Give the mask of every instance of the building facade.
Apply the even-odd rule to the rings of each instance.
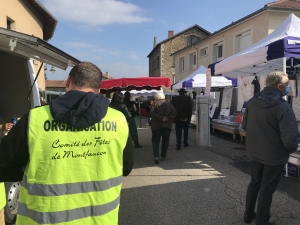
[[[173,76],[175,73],[174,60],[171,54],[187,46],[193,46],[197,42],[207,37],[211,33],[197,25],[193,26],[188,28],[174,35],[174,31],[168,31],[168,38],[156,44],[156,36],[154,39],[154,46],[152,50],[147,57],[149,58],[149,77],[163,76],[171,79],[171,83],[173,83]]]
[[[51,39],[53,37],[57,22],[56,18],[52,15],[47,10],[42,4],[35,0],[0,0],[0,27],[3,28],[34,36],[46,41]],[[37,80],[39,88],[45,90],[45,81],[44,68],[42,68],[40,72],[39,76]],[[41,64],[38,60],[33,60],[36,74],[37,73]]]
[[[195,69],[202,65],[206,67],[210,64],[227,58],[251,46],[274,31],[287,17],[291,13],[293,13],[300,18],[300,1],[296,0],[279,0],[265,5],[264,7],[219,30],[208,36],[192,46],[188,46],[177,51],[172,54],[175,65],[175,79],[178,81],[183,79],[195,71]],[[250,85],[255,77],[244,77],[242,76],[238,78],[238,103],[237,110],[240,110],[243,102],[249,100],[253,95],[253,85]],[[196,54],[196,68],[189,66],[194,63],[192,56]],[[264,78],[260,77],[261,88],[264,88]]]

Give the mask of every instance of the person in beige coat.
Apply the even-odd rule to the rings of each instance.
[[[173,121],[177,114],[175,109],[173,105],[165,100],[165,95],[161,92],[157,92],[155,95],[155,101],[152,106],[150,113],[151,118],[150,124],[152,132],[152,142],[155,164],[159,164],[159,149],[160,139],[162,139],[161,154],[161,159],[162,161],[167,159],[167,152],[169,144],[170,134],[172,129],[172,125]]]

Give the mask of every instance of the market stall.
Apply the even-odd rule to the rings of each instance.
[[[300,19],[293,14],[290,14],[280,26],[269,35],[250,47],[234,55],[219,62],[214,63],[208,66],[209,68],[206,73],[208,79],[216,75],[221,74],[224,76],[234,78],[252,76],[267,76],[270,72],[278,70],[286,72],[289,76],[290,80],[290,84],[292,91],[292,96],[298,96],[298,83],[300,68]],[[289,163],[286,167],[286,175],[288,176],[294,172],[299,179],[300,175],[299,167],[300,163],[300,152],[298,147],[298,151],[290,157]],[[210,88],[209,85],[207,85],[206,95]],[[246,136],[246,132],[244,132],[244,136]],[[225,125],[226,121],[224,121],[224,127]]]
[[[206,68],[202,65],[190,75],[182,80],[173,85],[172,84],[172,89],[176,89],[187,88],[185,89],[194,88],[202,88],[206,87]],[[236,85],[236,79],[234,79],[234,78],[230,80],[223,76],[213,76],[211,79],[211,87],[218,88],[232,87],[232,86],[233,81]],[[220,92],[215,92],[211,93],[211,100],[212,98],[211,117],[212,117],[216,108],[220,108],[221,101],[219,101],[222,97]],[[195,109],[192,116],[191,123],[193,125],[197,125],[197,116],[196,111]]]
[[[202,88],[206,87],[206,69],[205,67],[201,65],[199,68],[190,75],[177,83],[172,85],[172,90],[176,89],[185,88]],[[232,83],[235,79],[230,80],[225,77],[221,75],[219,76],[215,76],[211,78],[211,87],[225,87],[232,86]]]
[[[136,78],[123,78],[107,80],[102,81],[100,91],[102,94],[106,94],[108,95],[113,92],[120,91],[133,91],[133,93],[137,93],[137,91],[142,91],[142,90],[146,91],[161,90],[161,86],[170,87],[170,79],[165,77],[138,77]],[[140,118],[140,127],[142,126],[141,123],[141,115]]]

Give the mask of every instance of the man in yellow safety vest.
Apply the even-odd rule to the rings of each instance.
[[[22,170],[13,172],[16,179],[22,174],[22,183],[19,200],[16,225],[60,224],[79,225],[118,224],[118,214],[122,181],[122,176],[127,176],[131,172],[133,164],[133,146],[126,119],[122,113],[109,107],[109,101],[100,92],[102,73],[98,67],[88,62],[81,62],[72,68],[66,82],[66,94],[51,101],[48,105],[32,109],[28,114],[24,115],[3,140],[0,146],[0,168],[9,167],[11,162],[18,162],[14,170]],[[17,148],[15,150],[9,149],[13,147]]]

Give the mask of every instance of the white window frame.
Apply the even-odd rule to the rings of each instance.
[[[241,51],[238,48],[239,41],[239,37],[244,35],[249,32],[250,32],[250,39],[252,40],[250,46],[253,44],[253,25],[246,27],[237,31],[233,34],[233,54],[235,54]]]
[[[198,50],[194,51],[189,54],[189,70],[195,70],[197,67],[197,52]]]
[[[216,40],[216,41],[212,43],[212,63],[219,61],[225,58],[225,38],[220,38],[222,39]],[[222,57],[218,57],[217,46],[222,46]]]
[[[179,60],[179,72],[184,72],[185,70],[184,71],[185,67],[184,69],[185,65],[183,64],[185,64],[184,60],[185,62],[184,58],[185,57],[180,57]]]
[[[200,47],[199,52],[199,57],[197,58],[200,58],[205,57],[209,55],[209,45],[205,45],[205,46]],[[201,51],[203,50],[206,49],[206,54],[201,56]]]

